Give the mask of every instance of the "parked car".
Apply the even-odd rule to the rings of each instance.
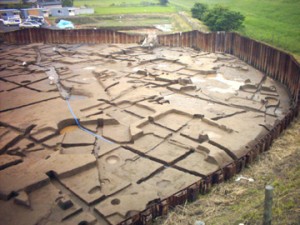
[[[29,15],[27,19],[27,20],[31,21],[35,21],[41,24],[42,26],[45,22],[44,17],[43,16],[39,16]]]
[[[28,19],[24,22],[28,22],[39,25],[40,26],[44,25],[43,24],[37,21]]]
[[[21,20],[20,19],[12,18],[7,19],[9,20],[0,19],[0,23],[1,21],[4,25],[9,26],[19,25],[21,22]]]
[[[37,23],[35,23],[26,21],[20,24],[19,25],[20,29],[25,28],[38,28],[41,26]]]

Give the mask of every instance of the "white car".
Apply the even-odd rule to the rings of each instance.
[[[22,28],[20,29],[25,28],[38,28],[41,26],[37,23],[29,22],[24,22],[20,24],[19,23],[19,28]]]
[[[37,25],[42,26],[43,24],[37,21],[28,19],[24,22],[29,22]]]
[[[9,26],[18,25],[22,22],[21,21],[20,19],[9,18],[8,20],[0,19],[0,20],[4,25]]]
[[[42,26],[45,22],[44,17],[43,16],[39,16],[29,15],[27,20],[30,21],[35,21],[41,24]]]

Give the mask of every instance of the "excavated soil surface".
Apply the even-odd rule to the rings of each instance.
[[[144,48],[137,45],[54,45],[32,44],[23,46],[2,45],[0,53],[1,64],[0,69],[0,142],[0,224],[20,225],[37,224],[41,225],[68,224],[116,224],[144,209],[156,200],[163,199],[219,170],[247,153],[251,142],[268,131],[277,120],[283,118],[289,107],[290,102],[286,90],[278,83],[231,55],[198,51],[188,48],[172,48],[168,47]]]

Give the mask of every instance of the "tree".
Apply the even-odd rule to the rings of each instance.
[[[62,0],[62,6],[65,7],[72,7],[73,5],[73,0]]]
[[[194,18],[198,18],[196,19],[202,20],[204,15],[208,10],[208,6],[206,4],[200,3],[195,3],[192,9],[191,10],[193,19]]]
[[[166,6],[169,2],[168,0],[158,0],[160,1],[160,5]]]
[[[242,26],[242,24],[245,18],[241,13],[229,10],[230,9],[220,6],[215,6],[212,10],[208,10],[207,14],[206,12],[203,18],[204,23],[213,31],[228,31],[235,30]]]

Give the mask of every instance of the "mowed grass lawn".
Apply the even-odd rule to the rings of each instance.
[[[190,10],[196,2],[206,3],[212,8],[215,4],[219,4],[228,7],[233,10],[241,12],[245,17],[244,27],[238,31],[242,34],[258,40],[263,41],[275,46],[286,50],[300,57],[300,0],[169,0],[169,5],[167,6],[152,5],[148,6],[142,5],[143,2],[152,3],[158,3],[158,0],[86,0],[74,0],[76,6],[86,5],[95,8],[95,12],[98,14],[126,14],[149,13],[169,13],[179,11],[186,11],[190,12]]]
[[[86,5],[95,9],[95,13],[99,15],[120,14],[129,14],[152,13],[169,13],[176,12],[176,10],[175,6],[162,6],[158,5],[159,1],[157,0],[148,0],[144,1],[136,0],[125,0],[127,1],[121,0],[86,0],[88,1],[80,0],[75,0],[74,2],[75,6],[79,6]],[[144,4],[141,3],[144,2]],[[153,4],[155,5],[150,5]]]
[[[264,41],[271,44],[300,56],[300,0],[197,0],[171,0],[172,4],[183,10],[189,10],[197,2],[205,3],[212,7],[217,4],[228,7],[233,10],[241,12],[245,16],[244,29],[239,30],[240,33],[258,40]]]

